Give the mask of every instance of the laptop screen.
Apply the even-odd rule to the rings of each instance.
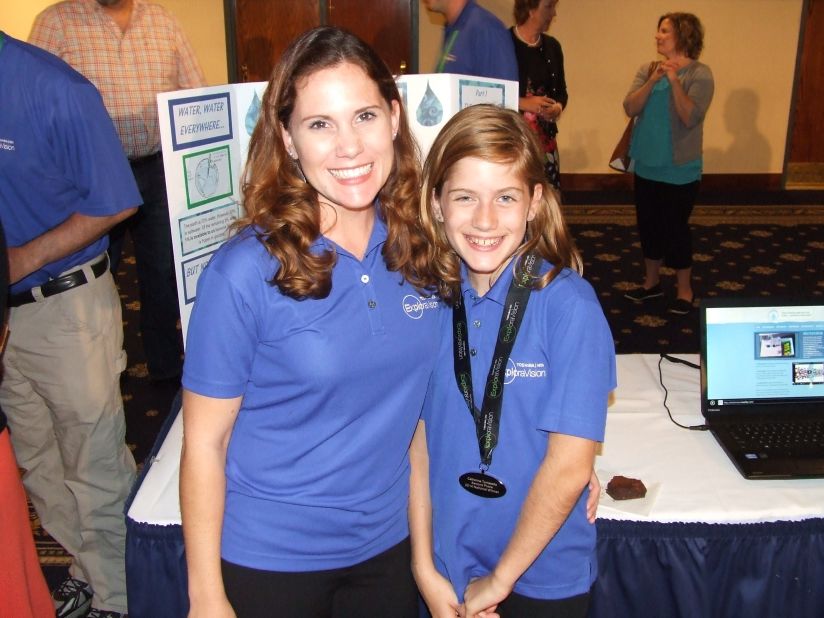
[[[824,301],[789,301],[777,305],[774,298],[749,301],[738,299],[705,299],[701,307],[701,336],[702,410],[703,414],[777,411],[781,405],[791,412],[811,411],[807,404],[824,408]]]

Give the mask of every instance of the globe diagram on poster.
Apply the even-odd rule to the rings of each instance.
[[[205,198],[210,197],[215,194],[219,181],[220,176],[218,168],[212,161],[210,156],[203,159],[197,164],[195,172],[195,185],[200,195]]]

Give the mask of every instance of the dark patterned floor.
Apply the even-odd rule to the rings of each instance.
[[[693,283],[696,299],[713,296],[760,297],[824,297],[824,205],[807,207],[787,206],[698,206],[692,217],[694,249]],[[635,304],[623,298],[623,293],[641,284],[643,267],[633,208],[625,206],[569,206],[564,210],[585,262],[584,275],[597,291],[612,331],[618,353],[697,352],[699,347],[697,310],[684,317],[667,314],[667,306],[674,294],[674,271],[665,269],[662,284],[668,297],[641,304]]]
[[[698,206],[692,218],[694,233],[694,287],[696,296],[803,296],[824,298],[824,207],[815,206]],[[633,207],[623,206],[569,206],[565,208],[567,219],[585,262],[585,276],[597,291],[613,333],[618,353],[698,352],[698,312],[685,316],[672,316],[666,312],[666,300],[637,305],[623,298],[623,293],[640,283],[643,271]],[[149,383],[138,331],[139,302],[136,298],[136,277],[133,258],[127,244],[117,279],[123,301],[125,344],[130,363],[121,381],[127,420],[127,440],[138,462],[143,462],[168,411],[176,389],[170,385],[156,386]],[[63,550],[38,528],[33,513],[33,525],[44,570],[52,585],[64,576],[68,560]],[[665,270],[664,287],[671,295],[674,288],[673,273]]]

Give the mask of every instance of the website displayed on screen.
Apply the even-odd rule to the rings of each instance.
[[[709,408],[722,409],[726,406],[737,406],[794,403],[824,403],[824,305],[741,307],[710,307],[706,308],[705,327],[706,398]]]

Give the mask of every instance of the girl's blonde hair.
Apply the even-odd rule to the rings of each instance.
[[[428,241],[428,259],[437,279],[438,293],[444,301],[452,305],[460,294],[460,259],[449,244],[443,225],[434,218],[433,198],[440,195],[452,168],[464,158],[471,157],[513,166],[514,171],[530,189],[530,198],[536,185],[542,185],[542,197],[532,221],[528,222],[524,242],[515,254],[514,265],[518,270],[521,256],[529,252],[539,255],[551,265],[551,269],[534,281],[534,288],[539,289],[549,284],[563,268],[568,267],[581,273],[582,261],[567,228],[556,193],[544,174],[543,155],[534,133],[518,113],[492,105],[481,104],[469,107],[457,113],[443,128],[433,144],[423,168],[420,214],[421,222]]]

